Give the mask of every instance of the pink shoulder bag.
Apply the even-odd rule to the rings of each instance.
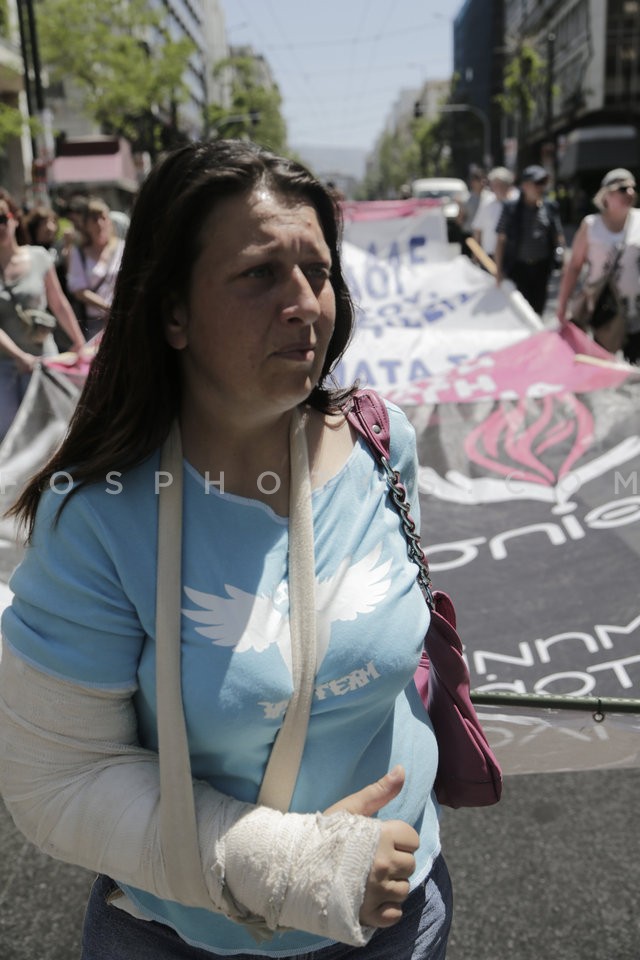
[[[470,696],[470,678],[462,653],[462,644],[456,630],[455,607],[446,593],[432,590],[427,560],[420,544],[420,538],[410,514],[410,505],[398,472],[392,468],[390,461],[390,437],[388,412],[383,400],[372,391],[357,391],[345,411],[348,421],[367,442],[377,462],[384,472],[391,502],[400,515],[410,557],[418,566],[417,579],[422,589],[431,614],[422,655],[415,677],[415,683],[429,714],[438,742],[439,760],[435,784],[436,797],[440,803],[454,808],[491,805],[499,801],[502,788],[502,773],[482,729]]]

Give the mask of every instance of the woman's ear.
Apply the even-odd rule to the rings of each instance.
[[[169,345],[176,350],[181,350],[185,348],[188,342],[187,329],[187,312],[184,306],[175,305],[169,311],[164,323],[165,333],[165,337]]]

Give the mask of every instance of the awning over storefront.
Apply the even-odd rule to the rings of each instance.
[[[137,172],[129,145],[126,140],[110,137],[69,139],[60,146],[58,155],[52,162],[48,177],[50,185],[85,185],[110,184],[120,189],[134,193],[138,188]]]
[[[623,167],[635,170],[640,166],[640,143],[636,127],[628,125],[613,125],[579,128],[574,130],[567,136],[564,150],[559,163],[558,172],[559,179],[568,180],[580,173],[603,171],[618,167]]]

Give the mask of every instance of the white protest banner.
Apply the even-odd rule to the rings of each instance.
[[[345,219],[344,234],[345,243],[351,244],[386,262],[406,261],[410,264],[420,265],[429,262],[440,262],[449,260],[460,252],[459,245],[448,244],[446,221],[441,207],[416,210],[412,215],[389,218],[361,218]]]
[[[344,271],[357,309],[356,333],[337,372],[338,378],[344,385],[359,377],[362,384],[378,388],[383,393],[390,387],[445,371],[481,354],[501,349],[529,336],[540,326],[536,316],[515,311],[506,293],[490,275],[473,264],[467,257],[459,256],[447,263],[412,262],[410,258],[374,256],[346,242],[343,248]]]
[[[23,552],[16,521],[4,515],[17,498],[28,478],[40,469],[63,438],[80,393],[79,387],[61,373],[49,371],[45,365],[36,365],[26,393],[15,419],[0,446],[0,612],[10,601],[10,591],[6,585]]]

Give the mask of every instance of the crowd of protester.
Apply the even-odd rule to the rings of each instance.
[[[58,210],[47,204],[36,204],[26,212],[7,191],[0,187],[0,441],[4,438],[25,395],[33,369],[40,359],[68,350],[81,351],[87,342],[99,337],[104,326],[122,256],[128,221],[127,214],[111,210],[105,201],[99,198],[76,196]]]
[[[60,351],[81,349],[84,343],[100,337],[111,304],[129,222],[127,214],[113,209],[101,198],[78,195],[52,205],[37,204],[25,212],[4,188],[0,192],[0,442],[6,433],[19,406],[38,358]],[[460,205],[459,224],[463,239],[461,252],[474,257],[466,242],[467,236],[481,246],[499,283],[508,277],[537,313],[543,313],[551,271],[565,266],[557,313],[561,325],[577,318],[577,311],[572,310],[571,293],[584,287],[599,292],[598,278],[607,273],[623,319],[616,343],[628,361],[638,362],[638,294],[630,295],[638,287],[637,222],[635,180],[631,172],[617,169],[606,174],[594,202],[599,214],[584,217],[572,251],[564,258],[565,242],[558,203],[548,197],[549,175],[544,166],[530,165],[516,179],[510,170],[497,166],[486,174],[479,166],[470,171],[468,200]],[[48,310],[53,316],[50,330],[27,326],[24,315]],[[615,353],[604,327],[594,328],[594,339]],[[602,255],[594,253],[597,241],[585,238],[598,227],[602,235]]]
[[[545,308],[550,278],[554,271],[561,271],[556,313],[560,329],[571,322],[587,331],[600,346],[634,364],[640,363],[640,211],[636,206],[638,198],[634,173],[624,168],[612,169],[605,174],[591,203],[593,210],[582,217],[570,247],[567,251],[560,210],[568,211],[564,195],[557,185],[552,195],[549,173],[545,167],[534,163],[523,169],[515,187],[513,174],[504,167],[496,167],[486,176],[476,167],[470,177],[470,199],[461,209],[460,218],[464,236],[472,236],[485,255],[481,262],[494,273],[499,284],[505,279],[511,280],[536,313],[541,315]]]

